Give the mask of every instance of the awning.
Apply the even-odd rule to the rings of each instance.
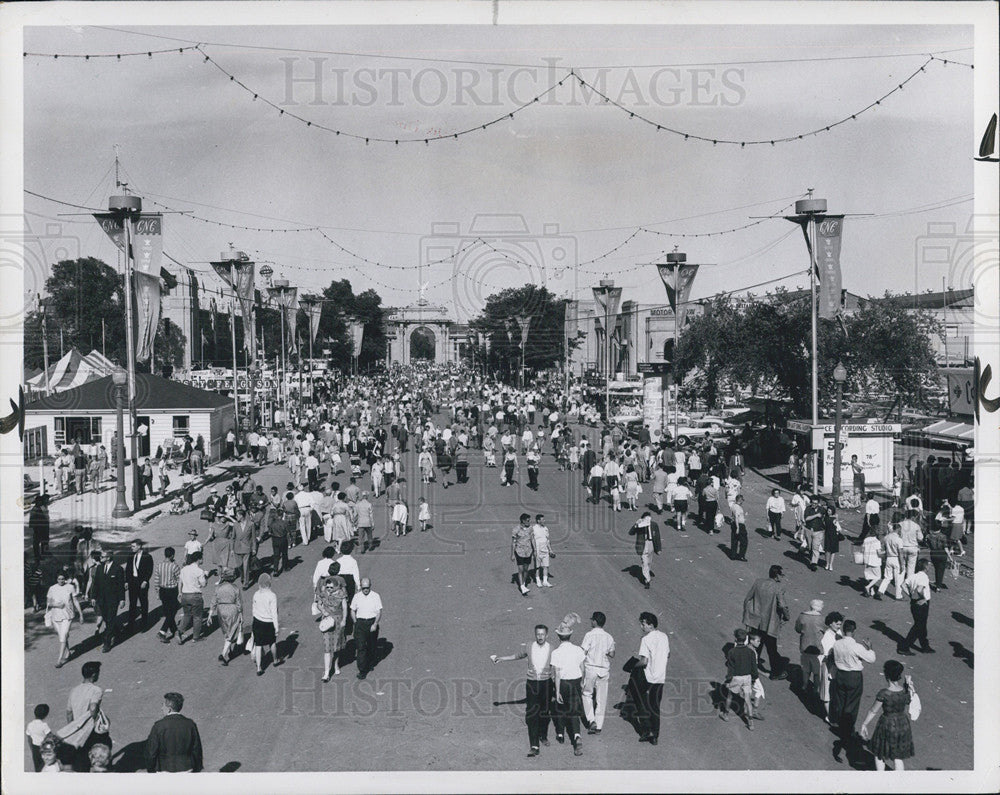
[[[970,424],[948,420],[941,420],[923,429],[919,433],[930,440],[973,445],[974,441],[974,426]]]

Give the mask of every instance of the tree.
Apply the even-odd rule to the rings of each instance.
[[[489,296],[481,313],[469,323],[470,329],[488,336],[491,342],[490,367],[495,370],[506,370],[512,377],[521,364],[521,331],[514,318],[521,313],[530,316],[528,339],[524,355],[525,368],[538,370],[552,367],[565,359],[565,303],[544,287],[532,284],[517,288],[508,288]]]
[[[102,337],[106,342],[106,355],[114,361],[123,362],[125,358],[125,311],[123,278],[101,260],[89,257],[70,260],[62,260],[54,264],[45,285],[46,296],[49,300],[47,311],[47,322],[49,341],[50,365],[58,359],[60,330],[62,332],[65,349],[75,347],[85,354],[102,348]],[[41,325],[39,312],[32,312],[26,317],[24,327],[25,349],[25,363],[41,369],[42,363]]]
[[[166,374],[183,366],[187,339],[177,325],[167,318],[160,318],[154,342],[154,372]]]
[[[364,324],[364,336],[358,359],[359,368],[363,368],[380,363],[385,360],[386,342],[384,327],[384,310],[381,305],[381,297],[371,288],[355,296],[349,279],[334,280],[322,293],[323,302],[317,337],[325,348],[330,348],[331,365],[347,371],[351,366],[353,353],[353,344],[349,331],[349,321],[358,320]],[[299,312],[303,339],[307,339],[307,319],[304,312]]]
[[[766,397],[789,400],[798,416],[808,416],[811,409],[810,319],[808,294],[789,293],[783,290],[764,296],[738,300],[726,295],[712,299],[703,315],[694,319],[682,332],[675,358],[681,375],[695,374],[699,396],[713,408],[718,401],[720,384],[729,380]],[[839,360],[849,372],[846,389],[867,396],[888,392],[900,396],[905,402],[917,399],[926,381],[936,370],[930,337],[939,332],[938,324],[929,313],[907,308],[903,300],[888,293],[881,299],[867,299],[856,312],[842,315],[842,321],[820,319],[817,333],[819,387],[820,395],[832,395],[835,389],[831,373]]]

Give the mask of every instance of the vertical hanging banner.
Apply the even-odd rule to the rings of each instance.
[[[355,319],[350,324],[350,329],[352,337],[352,354],[355,358],[360,356],[361,348],[363,343],[364,329],[364,323]]]
[[[241,251],[239,260],[229,260],[210,263],[218,276],[236,293],[241,309],[244,331],[244,347],[253,358],[256,354],[256,340],[253,325],[255,263],[251,261]]]
[[[162,215],[157,213],[140,213],[134,222],[134,234],[132,238],[132,252],[136,270],[148,274],[160,274],[163,245],[162,230]]]
[[[842,303],[842,276],[840,262],[843,222],[844,216],[828,216],[816,222],[816,260],[819,279],[818,316],[827,319],[834,319],[840,314]]]
[[[299,306],[297,298],[297,288],[285,286],[268,288],[268,293],[278,306],[282,314],[282,320],[286,324],[288,340],[288,353],[297,353],[296,342],[296,319]]]
[[[153,345],[160,316],[161,292],[161,282],[158,273],[152,274],[137,270],[135,274],[136,278],[136,303],[138,326],[138,336],[135,357],[137,361],[146,361],[151,359],[153,349]]]
[[[657,268],[666,290],[670,307],[674,312],[678,329],[683,329],[687,312],[687,306],[695,277],[700,266],[696,264],[683,262],[669,262],[657,264]]]
[[[318,297],[314,295],[303,295],[299,300],[299,305],[306,313],[308,322],[310,338],[310,342],[314,343],[317,335],[322,313],[322,300]]]
[[[93,216],[98,222],[102,229],[116,246],[120,250],[124,251],[125,241],[125,236],[123,218],[121,215],[113,213],[94,213]]]
[[[785,219],[800,224],[811,260],[815,255],[815,274],[818,284],[818,317],[826,319],[834,319],[840,314],[842,306],[842,276],[840,264],[841,243],[844,215],[822,215],[817,214],[811,216],[816,225],[817,250],[814,255],[809,235],[809,216],[786,216]]]
[[[613,327],[617,319],[622,292],[622,287],[612,287],[601,285],[603,286],[593,288],[594,298],[598,308],[600,318],[610,318],[609,325]]]
[[[530,323],[531,319],[530,315],[522,314],[514,317],[520,329],[521,335],[521,345],[523,349],[526,344],[530,328]]]

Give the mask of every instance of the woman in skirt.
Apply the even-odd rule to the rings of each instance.
[[[915,691],[911,677],[903,675],[903,664],[896,660],[887,660],[883,667],[887,687],[880,690],[860,729],[861,738],[869,739],[869,725],[877,716],[878,722],[870,736],[869,747],[875,758],[876,770],[885,771],[887,761],[892,760],[894,771],[904,771],[903,760],[911,758],[914,754],[909,707]]]
[[[58,637],[59,649],[58,658],[55,667],[60,668],[71,658],[72,654],[70,649],[69,636],[71,624],[74,618],[83,619],[83,613],[79,603],[77,587],[68,580],[68,572],[64,569],[58,573],[56,581],[48,590],[46,598],[46,621],[55,631]]]
[[[209,621],[213,616],[218,616],[219,624],[224,640],[223,647],[218,659],[223,666],[227,666],[230,658],[230,651],[234,646],[242,641],[243,631],[243,615],[241,591],[234,584],[238,574],[232,569],[226,568],[220,571],[220,584],[216,587],[209,613]]]
[[[640,492],[639,479],[634,467],[631,466],[627,468],[624,478],[624,483],[630,511],[637,511],[637,502]]]
[[[263,657],[265,648],[269,651],[275,666],[281,665],[285,661],[277,656],[277,638],[280,630],[279,626],[276,595],[271,589],[271,575],[264,573],[258,578],[258,588],[252,598],[252,632],[253,656],[258,676],[263,675]]]
[[[315,592],[315,601],[320,613],[319,629],[322,636],[324,645],[323,682],[328,682],[331,677],[331,661],[333,665],[332,675],[340,674],[339,653],[344,647],[344,633],[347,616],[347,595],[346,584],[343,578],[339,576],[339,564],[335,562],[330,567],[328,576],[319,578]]]
[[[331,541],[339,551],[341,543],[353,537],[353,529],[349,517],[350,508],[346,501],[346,492],[339,492],[336,496],[336,500],[333,505],[331,511],[333,525],[331,536]]]
[[[214,566],[220,571],[233,568],[235,564],[235,557],[233,553],[233,548],[235,536],[234,523],[235,519],[226,514],[217,513],[215,519],[210,526],[210,534],[206,542],[212,545]]]
[[[836,554],[839,552],[840,536],[840,528],[835,514],[834,509],[831,505],[827,505],[825,509],[825,516],[823,520],[823,548],[825,551],[825,568],[829,571],[833,571],[833,565]]]

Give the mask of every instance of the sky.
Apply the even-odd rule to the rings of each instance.
[[[692,298],[769,282],[793,288],[807,284],[807,252],[800,232],[785,220],[757,218],[779,214],[812,187],[833,212],[874,215],[845,220],[842,261],[844,287],[862,295],[970,286],[968,274],[929,252],[928,232],[965,229],[973,209],[973,153],[986,120],[973,118],[971,68],[935,61],[881,104],[827,133],[773,146],[716,145],[656,129],[655,124],[711,139],[766,140],[808,132],[856,114],[919,70],[930,54],[971,64],[972,31],[966,26],[781,26],[235,27],[26,28],[24,51],[65,57],[25,57],[25,189],[73,204],[103,208],[113,192],[116,144],[123,178],[153,212],[156,201],[218,223],[314,231],[264,232],[228,228],[179,214],[165,216],[165,250],[217,287],[208,263],[232,244],[303,291],[317,292],[334,279],[348,278],[357,292],[372,287],[389,307],[410,304],[421,294],[452,309],[461,321],[477,313],[490,293],[533,280],[560,296],[590,298],[590,287],[607,277],[624,287],[623,299],[651,303],[666,300],[653,263],[676,246],[701,267]],[[92,220],[46,200],[26,194],[27,222],[45,238],[46,259],[76,252],[115,262],[114,248]],[[649,125],[588,93],[569,76],[571,69],[628,110],[652,120]],[[199,41],[203,49],[136,57],[71,59],[65,55],[130,53],[190,46]],[[348,135],[422,139],[416,143],[367,143]],[[41,265],[25,273],[25,289],[37,289],[46,275]],[[423,144],[423,138],[472,128],[469,134]],[[748,226],[726,234],[694,238],[679,237]],[[313,127],[278,113],[280,108],[313,123]],[[567,77],[536,103],[531,99]]]

